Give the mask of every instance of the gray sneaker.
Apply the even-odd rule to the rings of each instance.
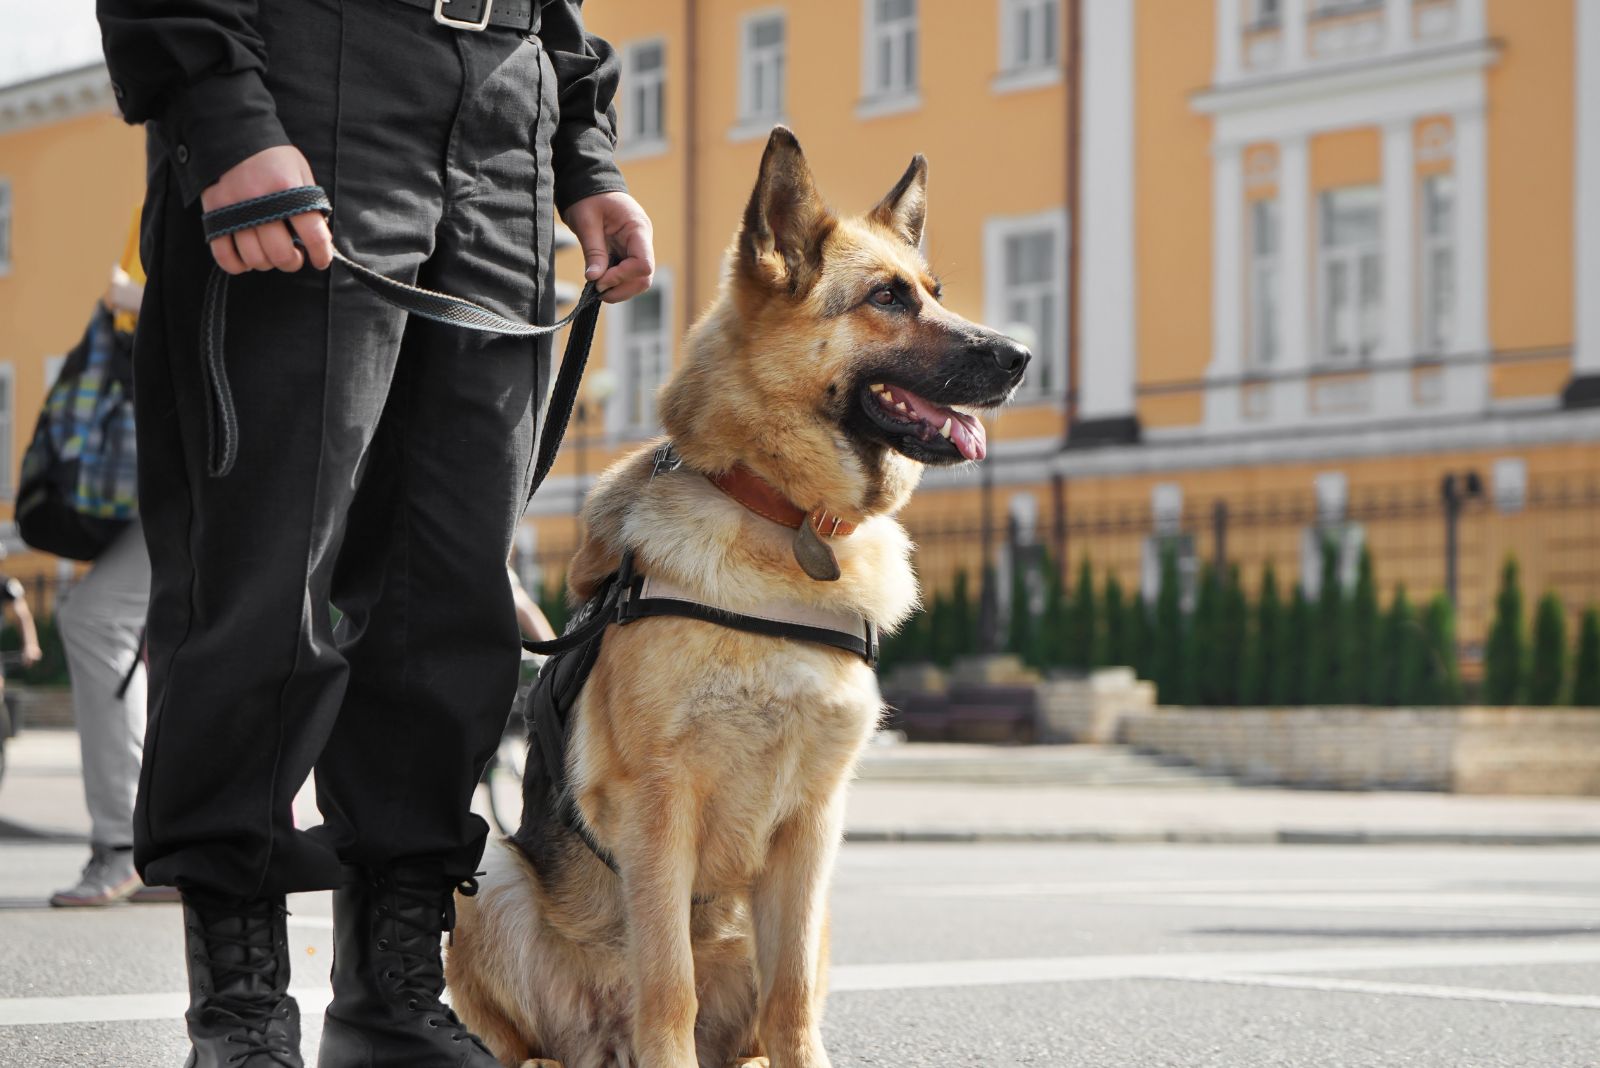
[[[127,898],[143,885],[134,868],[131,850],[116,850],[109,846],[93,844],[91,856],[75,886],[58,891],[49,899],[53,907],[96,907],[108,905]]]

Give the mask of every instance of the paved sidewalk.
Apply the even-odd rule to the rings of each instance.
[[[999,773],[1009,763],[1075,762],[1078,756],[1066,750],[920,746],[887,746],[869,751],[862,779],[852,786],[846,832],[854,841],[1016,841],[1256,844],[1495,844],[1550,845],[1600,844],[1600,798],[1482,797],[1424,793],[1330,792],[1236,787],[1199,779],[1194,786],[1042,785],[1032,771],[1015,784],[970,779],[1005,777]],[[72,732],[32,730],[9,743],[10,768],[0,786],[0,838],[81,840],[89,828],[80,783],[77,738]],[[883,776],[878,769],[887,761],[902,769],[914,762],[931,768],[925,781]],[[944,774],[945,761],[971,769],[976,761],[990,766],[995,774],[982,776]],[[296,800],[297,813],[303,825],[318,822],[309,789]]]

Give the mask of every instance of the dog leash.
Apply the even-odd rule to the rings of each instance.
[[[551,468],[574,409],[581,377],[589,356],[601,302],[595,282],[588,282],[570,313],[550,325],[537,325],[508,317],[466,299],[396,281],[353,260],[334,247],[333,258],[379,298],[403,310],[443,324],[479,332],[518,337],[541,337],[571,326],[539,442],[530,495],[539,487]],[[222,478],[231,472],[237,459],[239,426],[224,359],[227,293],[230,275],[215,264],[207,281],[202,308],[202,368],[213,403],[208,406],[209,449],[208,468],[211,477]],[[206,241],[313,211],[331,218],[332,206],[321,186],[310,185],[268,194],[204,213],[202,220]]]

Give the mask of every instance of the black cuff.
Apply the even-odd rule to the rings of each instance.
[[[204,189],[215,183],[231,167],[262,150],[290,143],[276,114],[274,103],[256,70],[216,76],[195,84],[173,98],[156,129],[171,161],[185,204],[192,204]]]
[[[613,143],[601,128],[590,127],[567,137],[564,131],[559,132],[554,150],[555,182],[554,191],[556,209],[561,213],[581,199],[603,192],[628,192],[627,184],[613,159]]]

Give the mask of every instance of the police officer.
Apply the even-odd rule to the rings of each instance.
[[[141,505],[154,575],[150,611],[150,717],[135,825],[135,859],[147,884],[176,885],[183,895],[191,993],[191,1066],[299,1066],[299,1019],[288,985],[285,893],[334,888],[336,957],[319,1063],[326,1068],[496,1064],[441,1002],[440,937],[451,923],[453,890],[472,877],[488,828],[468,810],[477,775],[497,743],[518,674],[517,628],[504,563],[528,488],[537,409],[551,372],[549,343],[464,332],[385,306],[330,262],[332,235],[320,214],[303,214],[206,243],[200,213],[312,182],[328,191],[341,250],[391,277],[468,297],[501,313],[548,323],[555,316],[551,259],[554,210],[570,225],[608,302],[643,292],[652,275],[651,226],[612,162],[618,65],[608,44],[584,32],[577,0],[97,0],[108,64],[124,116],[149,128],[149,177],[141,247],[149,278],[135,350]],[[207,471],[215,412],[200,357],[202,291],[213,262],[232,275],[225,311],[225,365],[238,415],[237,463],[225,478]],[[296,830],[290,802],[314,766],[323,826]]]

